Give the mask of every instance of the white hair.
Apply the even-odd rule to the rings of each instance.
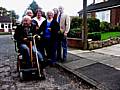
[[[26,19],[32,20],[30,16],[27,15],[23,17],[22,22],[25,18]]]
[[[33,14],[33,11],[29,9],[28,9],[25,14],[27,15],[28,11],[29,12]]]
[[[54,11],[53,10],[49,10],[48,9],[47,14],[50,13],[52,13],[54,16]]]

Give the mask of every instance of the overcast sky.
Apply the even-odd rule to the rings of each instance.
[[[83,5],[83,0],[35,0],[39,6],[43,8],[43,11],[47,12],[45,11],[52,9],[56,7],[63,6],[65,10],[65,12],[69,14],[70,16],[74,15],[74,16],[78,15],[77,12],[83,8],[82,3]],[[34,0],[0,0],[0,6],[4,7],[8,10],[15,10],[16,13],[21,17],[26,9],[32,2]],[[89,4],[94,0],[88,0],[88,4]]]

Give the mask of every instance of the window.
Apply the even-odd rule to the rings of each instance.
[[[10,29],[11,28],[11,24],[8,24],[8,28]]]
[[[105,21],[110,23],[110,10],[105,11],[97,12],[96,13],[96,18],[100,19],[100,21]]]
[[[4,28],[4,24],[1,24],[1,28]]]

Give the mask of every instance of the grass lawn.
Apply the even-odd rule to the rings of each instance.
[[[104,32],[106,33],[101,33],[101,40],[105,40],[111,38],[109,37],[113,38],[116,37],[120,37],[120,32]]]
[[[10,35],[12,33],[8,32],[0,32],[0,35]]]

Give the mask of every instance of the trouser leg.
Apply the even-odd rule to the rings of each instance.
[[[65,36],[62,41],[63,54],[63,60],[66,60],[67,58],[67,38]]]
[[[56,41],[52,44],[51,49],[51,61],[53,64],[56,63],[56,58],[57,60],[56,56],[57,46],[57,41]]]
[[[20,52],[23,56],[23,59],[25,59],[28,67],[30,67],[31,66],[30,55],[29,49],[27,45],[25,44],[21,44],[20,47]]]

